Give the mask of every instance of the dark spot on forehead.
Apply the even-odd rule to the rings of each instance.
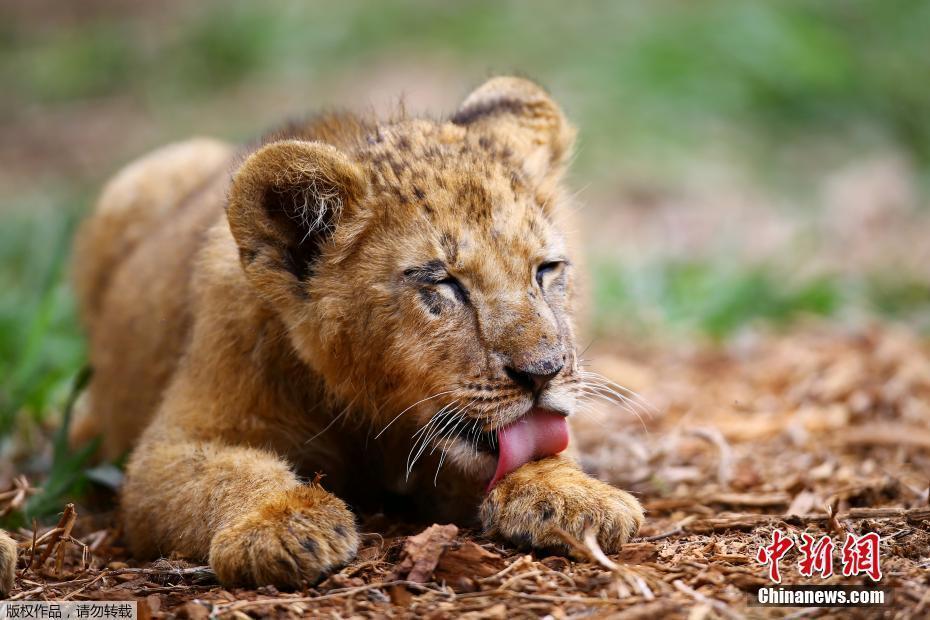
[[[398,186],[392,186],[391,190],[397,202],[401,205],[406,205],[410,202],[407,196]]]
[[[397,178],[399,182],[400,181],[405,172],[409,169],[408,165],[403,160],[397,159],[392,154],[389,158],[389,163],[394,174]]]
[[[485,202],[489,201],[489,195],[487,189],[482,181],[474,176],[469,176],[462,182],[460,191],[465,196],[476,202]]]

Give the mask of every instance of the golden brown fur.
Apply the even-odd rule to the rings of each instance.
[[[553,547],[553,525],[579,536],[591,525],[607,551],[614,551],[637,530],[643,512],[632,496],[586,476],[563,455],[524,465],[483,496],[497,459],[484,441],[535,406],[570,415],[581,384],[571,322],[572,265],[559,223],[564,203],[559,180],[572,143],[572,129],[546,93],[529,81],[495,77],[472,94],[449,121],[402,119],[386,122],[335,114],[286,128],[240,156],[215,141],[197,140],[163,149],[128,167],[111,182],[78,239],[77,284],[95,372],[77,439],[103,431],[105,456],[114,457],[132,449],[121,503],[129,545],[140,555],[179,554],[210,562],[224,583],[298,585],[351,559],[359,543],[352,508],[377,510],[401,500],[425,518],[468,520],[481,516],[486,531],[526,546]],[[426,448],[413,467],[407,466],[418,430]],[[307,482],[317,471],[326,475],[321,482]]]
[[[6,598],[13,589],[17,559],[17,543],[4,531],[0,529],[0,598]]]

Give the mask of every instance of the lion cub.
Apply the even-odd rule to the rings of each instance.
[[[486,532],[527,548],[565,549],[555,527],[580,537],[592,526],[603,549],[614,553],[642,522],[642,508],[630,494],[587,476],[561,452],[569,441],[567,424],[582,386],[571,321],[572,264],[559,223],[564,200],[560,179],[574,136],[560,109],[541,88],[523,79],[499,76],[480,86],[446,121],[407,118],[386,122],[345,114],[331,114],[285,128],[242,151],[217,141],[197,139],[163,148],[129,165],[108,184],[76,242],[76,283],[95,373],[74,441],[102,432],[104,456],[116,457],[131,449],[121,505],[126,535],[136,555],[178,554],[210,563],[223,583],[286,586],[312,581],[352,559],[359,541],[353,511],[402,505],[426,519],[480,520]]]

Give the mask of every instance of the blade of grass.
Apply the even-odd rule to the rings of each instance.
[[[69,444],[69,431],[72,420],[74,406],[78,398],[86,387],[93,373],[89,366],[85,366],[76,376],[63,413],[62,422],[54,435],[52,462],[48,476],[39,493],[30,498],[23,511],[23,516],[27,522],[33,518],[42,519],[59,511],[66,497],[77,494],[86,482],[85,468],[90,458],[99,446],[99,437],[89,443],[74,450]]]

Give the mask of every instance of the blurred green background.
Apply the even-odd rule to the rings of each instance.
[[[4,450],[30,450],[28,436],[59,412],[85,355],[67,279],[70,236],[104,180],[122,164],[155,146],[197,133],[244,141],[284,118],[334,106],[389,111],[401,101],[409,111],[449,114],[470,89],[495,72],[532,76],[549,88],[581,130],[571,181],[582,226],[587,230],[596,338],[719,339],[817,316],[837,321],[896,320],[926,329],[930,315],[930,217],[927,206],[930,149],[930,3],[921,0],[823,1],[486,2],[280,2],[86,0],[82,2],[37,0],[0,3],[0,436],[18,435]]]

